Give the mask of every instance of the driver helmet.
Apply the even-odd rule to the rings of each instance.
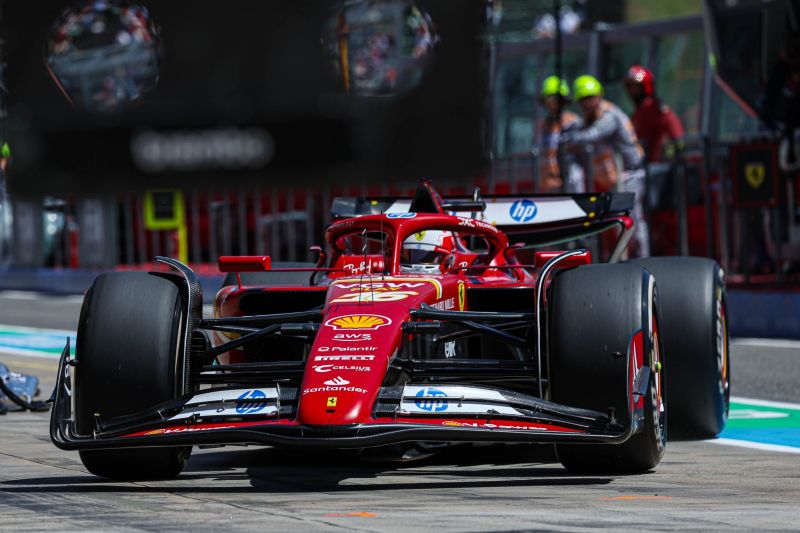
[[[451,254],[455,246],[454,237],[451,231],[431,230],[425,230],[408,236],[403,243],[401,253],[401,263],[400,268],[401,272],[439,272],[441,263]]]

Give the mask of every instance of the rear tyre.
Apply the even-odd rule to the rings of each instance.
[[[661,291],[662,328],[664,349],[669,358],[669,365],[664,367],[669,390],[667,395],[670,418],[669,438],[700,439],[713,437],[722,432],[727,421],[730,399],[730,367],[726,311],[726,302],[723,272],[719,265],[711,259],[687,257],[657,257],[638,259],[632,262],[645,268],[654,275]]]
[[[557,276],[552,285],[549,314],[550,391],[552,400],[562,404],[606,412],[610,403],[617,405],[617,416],[627,411],[627,390],[619,407],[619,392],[611,399],[610,390],[618,391],[623,383],[612,383],[605,379],[606,369],[613,365],[625,364],[628,359],[622,355],[629,353],[637,369],[645,365],[651,368],[648,390],[643,399],[635,398],[634,418],[635,434],[622,444],[558,444],[556,450],[560,461],[568,470],[579,473],[625,474],[650,470],[659,463],[665,451],[666,435],[666,412],[663,401],[664,373],[659,371],[662,355],[659,338],[658,296],[653,277],[638,266],[619,264],[596,264],[565,271]],[[613,375],[617,378],[631,374],[626,369]]]
[[[106,273],[97,278],[85,297],[81,312],[77,336],[75,384],[76,420],[78,432],[85,435],[93,432],[96,424],[115,417],[136,412],[180,395],[183,378],[178,356],[182,343],[182,301],[178,287],[170,280],[156,275],[139,272]],[[80,457],[85,467],[94,475],[120,480],[175,478],[182,470],[191,451],[190,447],[80,451]]]

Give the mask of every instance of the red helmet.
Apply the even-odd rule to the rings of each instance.
[[[627,83],[641,84],[645,96],[653,96],[655,92],[655,84],[653,72],[640,65],[634,65],[629,68],[625,81]]]

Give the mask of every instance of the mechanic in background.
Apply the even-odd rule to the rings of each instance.
[[[644,216],[643,199],[645,192],[645,181],[644,152],[639,143],[630,119],[618,106],[603,98],[604,91],[600,82],[591,75],[583,75],[574,80],[573,93],[583,112],[583,126],[578,131],[562,134],[560,141],[569,149],[577,151],[583,162],[595,191],[604,192],[615,190],[635,193],[634,207],[631,215],[635,222],[635,228],[629,249],[629,257],[643,257],[649,255],[649,236],[647,223]],[[616,158],[621,158],[622,172],[618,172]]]
[[[655,81],[653,73],[648,69],[640,65],[632,65],[628,71],[624,84],[627,93],[635,105],[635,109],[631,117],[634,129],[644,148],[647,161],[651,163],[662,161],[666,158],[671,158],[680,144],[684,135],[684,129],[680,120],[674,112],[655,95]]]
[[[675,190],[672,185],[677,176],[675,171],[682,151],[684,130],[679,118],[655,93],[655,79],[652,71],[640,65],[634,65],[629,68],[623,82],[626,92],[636,107],[631,117],[634,128],[643,146],[648,165],[646,210],[650,213],[651,247],[663,252],[675,245],[669,237],[675,233],[671,226],[657,211],[664,209],[675,210],[674,200]]]
[[[559,139],[562,133],[574,131],[580,128],[582,121],[575,113],[564,109],[569,100],[569,89],[567,83],[555,76],[549,76],[544,80],[539,99],[541,103],[546,109],[547,113],[546,117],[537,124],[537,134],[539,149],[539,181],[542,192],[550,192],[563,190],[564,186],[561,165],[566,168],[567,181],[566,192],[581,192],[585,191],[583,171],[572,156],[565,154],[559,154]]]

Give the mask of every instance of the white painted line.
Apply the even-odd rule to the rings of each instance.
[[[36,300],[56,300],[70,302],[81,303],[85,296],[78,294],[65,294],[61,295],[57,294],[44,293],[33,291],[3,290],[5,291],[0,291],[0,298],[35,301]]]
[[[0,291],[0,298],[18,299],[25,300],[38,300],[41,296],[38,292],[33,292],[10,290],[6,290],[4,291]]]
[[[67,330],[38,328],[24,326],[6,325],[0,324],[0,330],[15,333],[27,334],[44,335],[57,336],[59,335],[75,337],[76,332]]]
[[[23,356],[48,359],[57,361],[60,357],[61,353],[50,353],[42,351],[29,350],[18,348],[0,346],[0,355],[6,355]],[[71,352],[74,357],[75,354],[75,344],[71,342]]]
[[[741,447],[766,451],[800,454],[800,448],[788,446],[760,443],[735,439],[721,438],[706,440],[705,442],[713,443],[723,445]]]
[[[800,404],[785,402],[779,402],[766,400],[754,399],[742,397],[731,397],[731,402],[742,403],[765,407],[780,408],[796,410],[800,410]]]
[[[749,338],[732,338],[730,341],[731,345],[736,346],[767,347],[798,350],[798,355],[800,355],[800,340],[786,339]]]

